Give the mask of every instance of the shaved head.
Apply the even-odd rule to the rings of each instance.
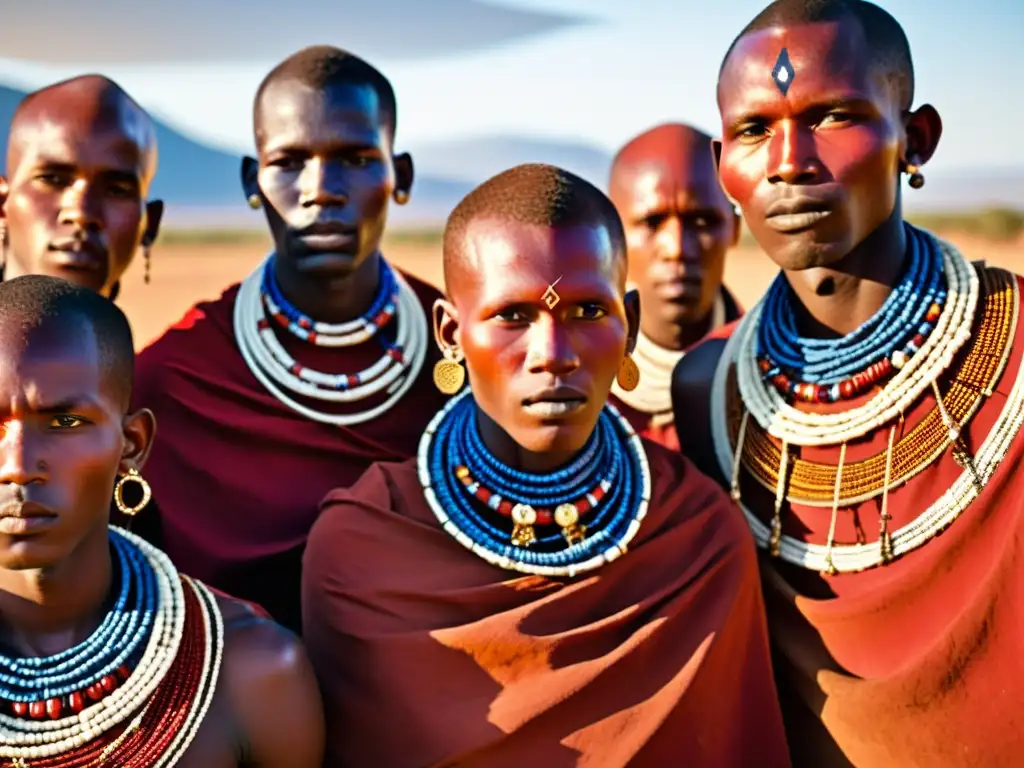
[[[323,45],[316,45],[300,50],[277,65],[261,82],[254,101],[254,127],[257,146],[262,142],[262,106],[265,95],[278,86],[302,86],[314,91],[322,91],[341,86],[367,86],[375,93],[382,123],[393,140],[397,125],[397,110],[395,94],[390,81],[378,70],[360,57],[339,48]]]
[[[129,322],[124,314],[114,303],[94,292],[61,279],[42,275],[29,275],[0,283],[0,328],[6,344],[27,345],[36,334],[73,336],[87,331],[97,347],[104,378],[112,394],[127,413],[130,399],[134,369],[134,344]]]
[[[466,247],[467,235],[475,222],[513,223],[552,228],[591,227],[604,229],[612,245],[613,254],[625,265],[626,247],[622,224],[616,210],[607,196],[591,183],[562,169],[547,164],[524,164],[503,172],[484,182],[463,199],[448,218],[444,234],[443,256],[446,288],[450,288],[455,275],[473,263]]]
[[[157,165],[157,148],[155,127],[150,117],[117,83],[101,75],[89,74],[59,82],[30,93],[19,103],[11,122],[7,154],[7,174],[14,174],[28,145],[39,141],[39,132],[52,125],[64,125],[70,121],[78,134],[85,136],[117,127],[123,132],[126,140],[135,143],[141,151],[143,158],[143,175],[147,185],[155,174]]]
[[[636,136],[623,146],[614,157],[610,175],[609,188],[614,201],[616,190],[635,173],[652,165],[669,164],[682,160],[688,165],[707,165],[713,169],[713,160],[711,152],[712,137],[700,129],[681,123],[665,123],[652,128]]]
[[[801,25],[834,22],[850,19],[860,26],[870,57],[871,66],[879,76],[893,87],[902,109],[907,110],[912,106],[915,87],[915,74],[909,42],[903,29],[893,16],[879,6],[865,0],[775,0],[757,15],[732,42],[721,64],[719,76],[720,80],[733,52],[744,37],[764,30]]]
[[[720,185],[712,153],[712,137],[700,129],[681,123],[665,123],[652,128],[629,140],[614,157],[608,191],[621,217],[629,250],[629,282],[638,289],[642,308],[641,327],[647,338],[666,349],[681,350],[693,344],[707,332],[713,309],[720,300],[727,250],[736,244],[739,233],[739,218]]]
[[[141,247],[148,247],[156,240],[163,212],[163,202],[147,198],[157,167],[156,127],[149,116],[119,85],[101,75],[86,75],[54,84],[27,95],[17,108],[11,125],[7,150],[7,176],[0,185],[0,202],[6,225],[8,258],[0,279],[39,273],[63,278],[112,298],[117,296],[121,278]]]

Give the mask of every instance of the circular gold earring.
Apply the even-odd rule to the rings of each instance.
[[[262,201],[259,195],[254,193],[249,195],[247,199],[248,204],[251,209],[256,210],[260,209],[262,205]]]
[[[408,203],[410,198],[409,192],[404,190],[399,189],[394,192],[394,199],[397,205],[404,205]]]
[[[626,355],[621,362],[617,373],[616,380],[621,389],[628,392],[635,390],[639,383],[640,377],[640,372],[638,367],[631,355]]]
[[[147,506],[151,499],[152,493],[150,485],[135,468],[131,468],[126,475],[119,477],[114,489],[114,501],[117,508],[122,514],[129,518],[133,518]],[[124,500],[124,487],[129,481],[139,484],[142,494],[142,499],[138,504],[131,506],[127,505]]]
[[[458,393],[463,387],[466,376],[465,368],[460,364],[464,357],[460,348],[452,348],[445,346],[442,351],[443,359],[436,363],[433,370],[433,377],[435,385],[442,394],[451,395]]]

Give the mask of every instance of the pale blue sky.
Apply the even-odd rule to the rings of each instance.
[[[399,144],[414,149],[417,143],[493,133],[578,139],[612,150],[636,132],[662,120],[681,119],[718,133],[715,81],[720,59],[733,37],[765,3],[760,0],[502,0],[505,6],[596,17],[599,22],[565,27],[487,49],[416,60],[374,59],[397,87],[400,115]],[[933,168],[1024,167],[1024,145],[1019,138],[1024,119],[1024,43],[1024,0],[880,0],[908,31],[916,62],[918,101],[931,101],[944,116],[945,133]],[[147,66],[135,64],[40,66],[0,59],[0,78],[19,87],[33,87],[86,70],[100,70],[118,80],[145,106],[180,130],[234,151],[249,149],[251,98],[259,81],[276,60],[257,63]],[[332,43],[360,53],[373,47],[371,40],[330,38],[311,28],[307,43]],[[403,30],[400,19],[393,27],[395,35],[423,33],[420,23]],[[236,22],[241,30],[246,16],[243,9]],[[432,0],[413,0],[422,8]]]

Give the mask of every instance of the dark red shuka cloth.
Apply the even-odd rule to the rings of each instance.
[[[754,545],[741,515],[722,491],[677,453],[645,441],[653,476],[651,509],[628,553],[592,574],[566,580],[517,574],[488,564],[444,532],[425,502],[415,461],[374,465],[354,487],[331,492],[311,533],[305,557],[303,584],[305,641],[318,674],[327,712],[327,765],[400,768],[433,766],[646,768],[751,766],[779,768],[789,763],[770,661]]]
[[[284,406],[255,379],[238,350],[233,329],[233,309],[239,286],[230,287],[218,300],[198,304],[138,356],[133,405],[152,409],[159,423],[153,451],[142,472],[151,485],[160,518],[160,534],[150,534],[182,571],[237,597],[259,603],[279,622],[296,631],[300,629],[300,575],[302,550],[324,495],[331,489],[352,484],[376,460],[402,460],[415,454],[422,431],[446,400],[432,384],[432,366],[441,357],[428,333],[428,357],[414,387],[385,416],[351,427],[337,427],[313,421]],[[375,340],[347,349],[315,347],[282,331],[277,335],[289,353],[302,363],[323,372],[359,372],[380,357],[381,347]],[[429,315],[439,291],[423,282],[404,274]],[[137,529],[145,536],[152,523],[140,520]],[[366,400],[357,410],[363,410],[379,400]]]

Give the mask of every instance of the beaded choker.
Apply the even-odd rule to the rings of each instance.
[[[193,741],[213,699],[223,651],[224,627],[217,601],[204,586],[179,575],[164,554],[128,532],[112,527],[110,533],[120,585],[118,601],[97,630],[84,643],[54,656],[35,658],[0,657],[3,680],[0,694],[7,702],[0,716],[0,768],[81,768],[103,764],[152,768],[175,765]],[[130,673],[124,663],[134,660]]]
[[[940,250],[928,242],[926,234],[906,224],[908,262],[902,278],[877,313],[853,332],[837,339],[802,338],[796,328],[795,295],[784,275],[779,274],[764,297],[756,335],[758,365],[761,373],[788,401],[833,402],[854,397],[900,370],[923,345],[941,315],[947,292]]]
[[[468,549],[495,566],[530,574],[568,578],[595,569],[625,553],[646,515],[651,493],[650,469],[640,438],[611,405],[606,406],[587,445],[569,465],[547,475],[529,474],[509,468],[496,459],[484,445],[477,426],[476,406],[468,389],[450,401],[426,429],[418,453],[419,474],[427,503],[447,532]]]
[[[249,368],[260,383],[284,405],[312,420],[339,426],[350,426],[374,419],[392,408],[412,387],[426,359],[428,335],[426,316],[418,297],[405,280],[382,259],[378,291],[369,310],[360,318],[341,324],[319,323],[304,315],[286,300],[273,278],[273,255],[241,284],[234,308],[234,330],[239,349]],[[363,371],[351,374],[327,374],[302,365],[289,355],[275,335],[274,326],[282,328],[296,337],[314,345],[337,348],[354,346],[374,339],[380,341],[383,351],[379,360]],[[364,411],[343,413],[329,413],[316,410],[295,398],[303,398],[338,404],[350,404],[381,395],[387,393],[384,401]],[[397,319],[395,342],[385,338],[381,331]]]
[[[959,434],[1003,374],[1016,329],[1019,301],[1015,277],[999,270],[984,270],[981,277],[951,245],[917,232],[942,253],[948,287],[948,297],[935,328],[911,359],[866,406],[839,414],[800,413],[799,424],[789,418],[792,409],[768,397],[775,389],[751,372],[757,368],[751,338],[758,322],[760,306],[745,319],[728,343],[716,373],[712,396],[712,431],[719,465],[732,484],[733,498],[739,502],[760,545],[789,562],[826,573],[855,572],[887,563],[925,543],[955,520],[990,478],[1024,419],[1024,377],[1018,376],[1004,410],[974,457],[969,454]],[[965,471],[938,501],[902,529],[888,531],[888,491],[912,478],[949,449]],[[834,539],[838,506],[856,504],[881,495],[880,536],[875,543],[837,544]],[[786,502],[812,506],[831,506],[832,518],[827,544],[816,545],[782,534],[781,510]],[[770,527],[742,504],[739,480],[743,467],[763,485],[775,491],[776,503]],[[889,448],[882,454],[849,464],[844,461],[847,442],[889,425]],[[895,439],[902,413],[929,388],[936,396],[936,407],[901,440]],[[840,445],[839,466],[822,465],[790,455],[792,445]],[[967,339],[971,341],[948,377],[949,385],[944,394],[937,384]],[[983,312],[975,329],[976,304],[983,283]]]

